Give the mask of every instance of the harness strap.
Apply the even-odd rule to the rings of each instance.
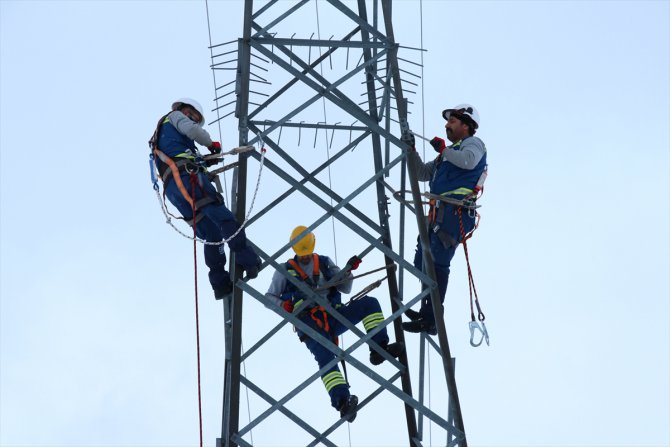
[[[204,216],[203,214],[198,212],[198,210],[207,205],[211,203],[218,203],[218,199],[206,196],[195,202],[195,207],[196,211],[194,215],[196,219],[184,219],[185,222],[192,226],[200,221]]]
[[[194,205],[193,198],[189,194],[180,178],[179,170],[176,164],[173,160],[160,150],[156,147],[154,147],[153,151],[156,156],[164,163],[168,166],[171,172],[175,182],[179,190],[187,201],[193,208]]]
[[[300,277],[303,281],[307,280],[308,276],[304,271],[294,259],[289,259],[288,262],[294,270],[298,273]],[[313,253],[313,275],[317,280],[320,275],[319,256],[315,253]]]
[[[311,319],[315,322],[318,328],[324,330],[326,333],[330,333],[330,326],[328,320],[328,315],[324,307],[320,306],[312,308],[309,312]],[[321,311],[321,320],[317,314]]]

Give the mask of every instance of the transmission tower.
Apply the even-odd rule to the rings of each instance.
[[[242,38],[234,42],[212,44],[212,69],[234,73],[234,81],[216,83],[217,101],[234,93],[235,100],[217,107],[221,120],[233,112],[238,121],[239,146],[253,145],[267,149],[267,157],[260,150],[241,157],[233,174],[231,207],[239,222],[245,221],[252,241],[254,231],[270,219],[281,220],[281,210],[300,202],[301,216],[309,231],[326,228],[331,219],[358,239],[361,258],[382,260],[391,311],[382,325],[395,333],[395,340],[405,342],[400,315],[430,293],[438,331],[436,340],[422,333],[419,378],[419,398],[414,397],[407,353],[394,360],[373,341],[370,336],[351,324],[325,300],[313,293],[313,299],[349,329],[355,340],[348,347],[340,347],[316,333],[296,317],[271,304],[253,280],[247,283],[231,258],[231,267],[237,287],[231,298],[223,300],[226,350],[221,437],[217,439],[217,447],[253,446],[252,432],[278,417],[291,422],[300,434],[292,444],[336,446],[329,437],[347,423],[333,412],[327,427],[317,427],[306,412],[292,409],[321,377],[315,365],[288,390],[278,390],[241,373],[241,364],[260,354],[285,325],[295,325],[349,364],[354,372],[374,385],[359,405],[359,418],[383,396],[397,403],[397,411],[404,414],[408,446],[423,446],[423,422],[425,418],[446,432],[446,445],[467,446],[451,355],[429,245],[429,237],[413,161],[400,137],[409,135],[408,102],[403,86],[414,73],[399,67],[399,61],[419,65],[398,57],[400,46],[395,42],[391,0],[362,0],[346,3],[336,0],[268,1],[256,9],[253,0],[245,0]],[[449,396],[448,408],[431,409],[423,402],[425,351],[430,345],[439,355]],[[246,353],[242,350],[243,308],[251,297],[278,314],[280,322],[252,345],[245,339]],[[247,216],[248,193],[259,190],[248,178],[249,164],[257,162],[264,176],[272,175],[286,184],[286,191],[262,191],[263,209]],[[263,269],[283,271],[296,288],[306,287],[287,274],[283,266],[291,245],[283,231],[275,248],[255,246],[263,261]],[[423,249],[426,275],[404,259],[406,212],[414,217]],[[251,416],[247,425],[240,422],[241,385],[265,404],[265,410]],[[389,207],[393,195],[407,189],[412,195],[398,202],[397,242],[399,249],[394,249]],[[384,371],[373,369],[353,354],[376,348],[387,360]],[[403,282],[413,278],[424,285],[418,293],[403,297]],[[328,150],[326,162],[312,163],[316,148]],[[312,401],[310,407],[328,406],[322,388],[318,403]],[[328,38],[322,38],[321,31],[329,26],[336,31]],[[303,35],[314,24],[314,9],[318,34]],[[314,137],[312,151],[296,150],[297,146],[311,145],[311,133]],[[333,172],[339,173],[336,187],[329,180]],[[295,340],[294,350],[306,349]],[[407,49],[416,54],[420,49]]]

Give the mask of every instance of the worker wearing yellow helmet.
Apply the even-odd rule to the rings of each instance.
[[[332,341],[347,330],[346,326],[327,313],[325,309],[314,302],[287,279],[287,274],[306,284],[316,293],[329,301],[343,317],[353,324],[363,322],[365,330],[369,332],[378,327],[385,319],[377,299],[367,295],[343,305],[341,301],[341,293],[350,293],[353,282],[351,271],[357,269],[362,260],[355,255],[348,261],[345,267],[344,281],[337,282],[330,288],[326,284],[342,270],[328,257],[314,252],[316,240],[314,233],[304,226],[297,226],[292,232],[290,238],[295,256],[287,261],[284,267],[287,273],[278,270],[274,274],[266,296],[271,301],[285,310],[294,314],[303,322]],[[322,381],[330,397],[332,406],[340,412],[340,416],[350,422],[356,418],[358,398],[349,392],[349,385],[336,364],[322,374]],[[309,337],[302,331],[298,329],[297,334],[314,356],[320,369],[333,360],[336,356],[319,342]],[[399,357],[404,351],[404,345],[400,342],[389,344],[389,338],[385,326],[371,338],[393,357]],[[380,365],[385,359],[377,351],[370,349],[370,362],[374,365]]]

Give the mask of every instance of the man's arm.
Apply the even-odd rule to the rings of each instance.
[[[341,279],[343,280],[350,279],[339,284],[336,287],[339,292],[347,294],[350,293],[353,285],[353,280],[351,272],[349,272]],[[329,275],[331,278],[338,274],[342,270],[327,256],[328,266],[327,268]]]
[[[210,147],[213,142],[208,132],[181,112],[179,111],[173,111],[168,116],[170,121],[178,131],[189,138],[194,140],[199,144],[206,147]]]
[[[445,150],[443,155],[444,159],[461,168],[470,170],[475,168],[486,152],[486,148],[482,140],[476,137],[471,137],[465,139],[462,143],[459,150],[455,150],[448,147]]]
[[[414,157],[416,163],[417,169],[416,173],[418,181],[427,181],[431,180],[434,170],[435,161],[431,161],[427,163],[423,162],[417,152],[411,152],[409,157]]]
[[[266,298],[278,306],[282,306],[282,301],[280,297],[284,291],[286,286],[286,279],[284,275],[279,271],[275,271],[273,275],[271,283],[269,288],[265,295]]]

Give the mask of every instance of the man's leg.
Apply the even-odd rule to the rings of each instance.
[[[349,390],[349,385],[336,364],[321,375],[323,384],[331,399],[331,404],[336,410],[341,411],[348,405],[351,396]],[[320,369],[335,358],[334,354],[312,338],[308,338],[304,341],[307,347],[313,355],[318,364]],[[353,416],[355,418],[355,411]],[[353,419],[351,417],[350,423]]]

